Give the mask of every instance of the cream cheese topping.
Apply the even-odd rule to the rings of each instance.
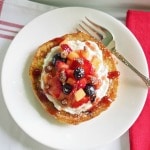
[[[106,95],[106,93],[109,87],[109,79],[107,78],[108,70],[107,66],[104,65],[103,60],[102,51],[101,51],[96,43],[91,41],[88,41],[92,47],[92,50],[88,45],[87,47],[86,42],[76,41],[67,41],[67,43],[72,50],[75,51],[80,49],[81,50],[85,49],[85,47],[87,51],[88,49],[89,55],[88,59],[90,62],[93,56],[97,56],[101,62],[98,70],[97,71],[98,77],[101,81],[101,83],[102,83],[100,88],[96,90],[96,93],[97,97],[101,98]],[[58,110],[63,110],[72,114],[78,114],[87,110],[92,107],[92,103],[90,101],[87,103],[82,104],[82,105],[77,108],[67,107],[62,106],[61,104],[50,95],[46,93],[47,98],[51,101]],[[59,46],[55,46],[57,47],[52,48],[50,52],[49,52],[44,60],[43,68],[48,65],[48,64],[52,59],[53,56],[59,51],[60,47]],[[45,73],[44,68],[41,77],[41,87],[44,91],[44,86],[43,77]]]

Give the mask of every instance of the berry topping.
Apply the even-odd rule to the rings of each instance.
[[[77,84],[77,89],[82,88],[84,88],[85,87],[87,83],[87,79],[85,78],[81,78],[83,79],[78,80],[76,84]]]
[[[49,80],[50,84],[49,91],[48,89],[48,94],[52,95],[54,98],[59,98],[61,94],[61,88],[62,90],[61,84],[58,78],[56,77],[54,77]],[[54,87],[54,85],[55,85],[55,86]]]
[[[82,58],[79,58],[75,60],[79,63],[77,64],[83,65],[84,64],[84,60]]]
[[[73,60],[71,67],[72,69],[76,69],[78,67],[82,67],[84,69],[85,75],[93,75],[94,74],[94,70],[90,61],[86,59],[82,58],[78,58],[78,59]]]
[[[72,90],[73,87],[69,84],[67,83],[65,83],[62,88],[64,94],[68,95]]]
[[[108,72],[108,78],[111,79],[117,78],[120,74],[120,72],[116,71],[110,71],[112,72]]]
[[[61,55],[62,54],[58,53],[54,55],[52,59],[52,65],[56,66],[55,65],[58,60],[59,61],[66,62],[66,59],[61,57]]]
[[[84,64],[83,60],[79,58],[80,59],[74,59],[71,64],[71,68],[74,69],[82,65],[83,64]]]
[[[94,74],[94,70],[90,61],[86,59],[84,59],[84,63],[83,67],[85,71],[85,73],[86,75],[90,75]]]
[[[83,68],[79,67],[74,70],[74,75],[75,79],[79,80],[80,79],[84,77],[85,73]]]
[[[69,46],[68,44],[61,44],[61,49],[68,52],[68,53],[72,51],[72,50]]]
[[[59,61],[57,61],[55,65],[57,71],[64,70],[64,69],[68,69],[69,67],[66,63]]]
[[[96,95],[98,91],[102,86],[103,89],[103,81],[107,79],[113,79],[118,77],[120,72],[116,71],[111,71],[107,72],[103,75],[99,74],[99,67],[101,72],[101,70],[100,66],[103,62],[99,56],[95,54],[94,56],[94,52],[95,48],[90,42],[86,42],[86,44],[81,50],[80,47],[76,47],[72,46],[72,47],[65,41],[66,42],[61,42],[59,45],[59,51],[56,51],[52,57],[52,59],[50,56],[51,61],[45,66],[44,70],[45,75],[43,76],[43,80],[45,85],[44,90],[45,90],[47,94],[49,94],[60,102],[64,107],[68,107],[77,108],[85,104],[86,107],[82,109],[86,109],[92,105],[92,107],[97,104],[100,100],[106,102],[105,103],[110,101],[105,97],[101,100],[98,95]],[[38,77],[41,73],[42,72],[40,70],[35,70],[34,72]],[[91,54],[90,51],[94,51]]]
[[[87,84],[84,89],[85,92],[87,96],[94,96],[96,94],[95,91],[94,86],[90,84]]]

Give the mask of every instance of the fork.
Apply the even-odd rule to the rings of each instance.
[[[109,30],[95,23],[86,17],[85,16],[86,21],[82,21],[82,22],[83,23],[78,25],[80,26],[75,29],[78,31],[84,32],[92,36],[97,39],[102,41],[102,42],[111,52],[113,54],[121,61],[133,71],[143,80],[148,88],[150,88],[150,78],[147,77],[137,70],[127,59],[116,50],[115,46],[115,42],[113,38],[113,36]]]

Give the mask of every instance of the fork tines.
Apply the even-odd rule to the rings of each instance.
[[[103,27],[95,23],[86,17],[85,16],[85,20],[82,20],[78,27],[75,29],[78,31],[84,32],[92,36],[97,39],[102,41],[102,42],[107,48],[114,49],[115,46],[115,42],[114,42],[112,34],[106,29]]]
[[[91,35],[96,38],[100,40],[102,40],[106,37],[105,30],[104,28],[91,21],[91,20],[86,17],[85,18],[85,22],[83,19],[77,28],[76,30],[79,31],[84,32],[90,35]]]

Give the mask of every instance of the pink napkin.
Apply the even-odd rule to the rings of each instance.
[[[149,70],[150,72],[150,12],[134,10],[130,10],[127,12],[126,25],[136,37],[140,43],[142,47],[146,57],[148,64]],[[145,105],[142,112],[139,117],[133,125],[129,130],[130,145],[130,149],[133,150],[150,150],[150,90],[149,90]]]

